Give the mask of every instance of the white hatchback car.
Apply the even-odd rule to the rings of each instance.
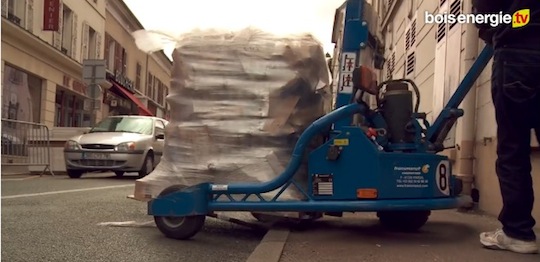
[[[98,171],[103,172],[112,171],[119,177],[123,176],[125,172],[138,172],[139,177],[144,177],[154,170],[155,166],[159,163],[163,152],[165,136],[165,127],[169,122],[158,117],[138,116],[130,116],[110,116],[104,119],[94,126],[89,132],[72,138],[66,142],[64,150],[64,155],[67,172],[70,178],[79,178],[86,172],[94,172]]]

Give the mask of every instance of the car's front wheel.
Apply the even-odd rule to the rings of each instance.
[[[69,177],[74,179],[79,178],[83,175],[83,172],[78,170],[67,170],[67,173]]]
[[[143,164],[140,171],[138,172],[139,178],[142,178],[146,176],[153,171],[154,167],[154,160],[153,156],[151,152],[148,152],[146,156]]]

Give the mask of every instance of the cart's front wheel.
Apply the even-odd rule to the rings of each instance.
[[[157,227],[165,236],[174,239],[183,240],[190,239],[200,231],[204,225],[206,216],[204,215],[196,215],[194,216],[176,217],[154,216],[154,220]],[[185,186],[176,185],[167,188],[159,194],[160,197],[168,194],[182,190]]]
[[[386,227],[393,230],[409,232],[416,231],[426,224],[432,212],[428,210],[426,211],[382,211],[377,213],[377,215],[381,224]]]

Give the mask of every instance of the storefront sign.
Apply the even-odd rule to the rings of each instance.
[[[131,102],[125,99],[120,97],[109,91],[107,91],[106,94],[104,103],[105,103],[112,107],[119,107],[131,110]]]
[[[122,73],[117,71],[114,76],[114,80],[123,87],[133,92],[134,92],[134,85],[133,81],[128,78],[123,74]]]
[[[81,82],[74,79],[70,79],[72,78],[64,74],[63,82],[63,86],[71,89],[77,92],[86,96],[87,96],[88,88],[85,84]]]
[[[44,0],[43,23],[43,31],[58,31],[59,29],[60,4],[60,0]]]

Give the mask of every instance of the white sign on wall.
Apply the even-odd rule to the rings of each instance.
[[[341,57],[340,72],[339,86],[338,91],[339,93],[352,94],[353,88],[352,73],[356,65],[357,56],[355,52],[344,52]]]

